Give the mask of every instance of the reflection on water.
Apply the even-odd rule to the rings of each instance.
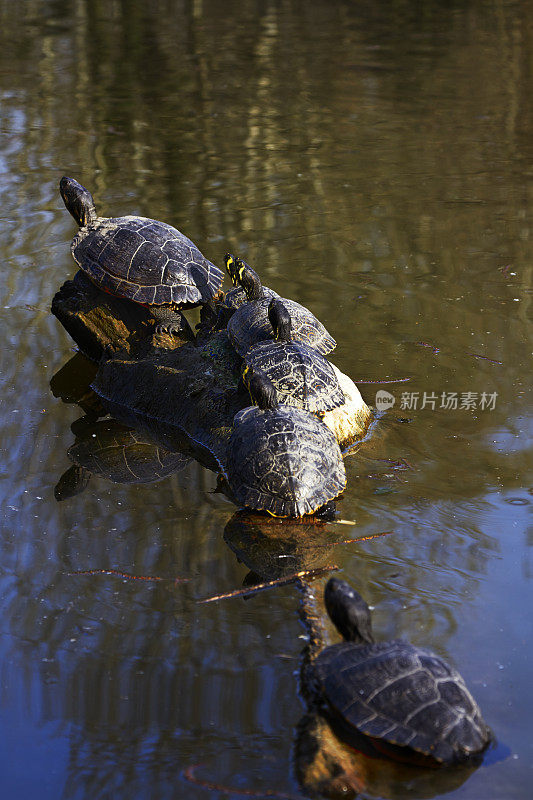
[[[56,499],[63,499],[63,486],[68,485],[68,497],[86,488],[88,481],[93,473],[100,475],[115,483],[138,484],[155,482],[185,467],[191,458],[184,454],[171,452],[159,446],[148,437],[113,420],[87,421],[82,417],[78,422],[73,424],[72,429],[76,436],[76,442],[68,449],[68,455],[73,464],[60,478],[54,492]],[[76,479],[79,475],[80,486],[76,486]]]
[[[379,758],[371,758],[344,744],[335,735],[324,719],[316,714],[308,713],[299,721],[294,749],[295,759],[295,771],[305,795],[313,797],[327,797],[336,800],[344,797],[350,800],[360,795],[374,797],[392,798],[399,800],[406,797],[406,790],[410,798],[431,798],[446,794],[460,787],[473,772],[473,768],[457,768],[437,770],[410,766]]]
[[[528,797],[531,741],[531,494],[528,489],[531,431],[525,400],[530,381],[532,82],[530,64],[532,3],[509,0],[378,4],[358,3],[189,0],[106,3],[26,0],[2,5],[0,61],[0,170],[2,283],[1,418],[0,652],[3,794],[20,797],[205,797],[209,791],[182,778],[188,764],[204,764],[199,774],[237,788],[299,794],[290,757],[302,709],[296,679],[301,647],[297,592],[289,585],[250,597],[197,606],[195,600],[240,587],[249,571],[277,573],[279,563],[336,562],[373,603],[376,630],[384,639],[404,635],[459,666],[499,740],[509,747],[512,756],[479,769],[461,785],[436,788],[462,800]],[[94,472],[84,491],[57,504],[53,492],[58,479],[70,466],[71,426],[83,413],[92,421],[104,412],[87,387],[92,367],[72,353],[72,343],[48,311],[53,293],[74,271],[69,249],[73,229],[55,187],[65,172],[94,187],[98,206],[165,220],[186,232],[216,264],[231,249],[258,269],[270,287],[311,307],[339,343],[332,360],[350,377],[368,380],[410,378],[384,386],[396,400],[347,462],[348,487],[338,513],[351,524],[288,534],[232,526],[235,509],[217,492],[215,475],[194,462],[152,484],[117,484]],[[494,410],[444,408],[440,397],[454,393],[497,393]],[[104,574],[71,574],[104,569],[165,580],[145,581]],[[360,384],[366,401],[374,404],[377,384]],[[418,408],[405,408],[402,393],[419,394]],[[387,531],[391,534],[361,543],[339,543]],[[435,408],[422,407],[424,393],[438,397]],[[389,796],[379,782],[373,796]]]

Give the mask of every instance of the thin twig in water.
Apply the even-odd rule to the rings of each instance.
[[[403,377],[405,378],[391,379],[383,379],[371,380],[354,378],[353,380],[355,384],[386,384],[401,383],[410,381],[412,379],[409,377]]]
[[[391,530],[389,531],[382,532],[368,536],[335,541],[327,544],[318,544],[313,547],[333,547],[340,544],[347,544],[363,542],[368,541],[395,533]]]
[[[284,577],[257,584],[255,586],[237,590],[231,592],[213,596],[197,601],[200,605],[216,601],[235,597],[252,595],[263,590],[292,583],[303,578],[307,579],[318,577],[323,574],[332,571],[336,571],[340,568],[336,565],[329,565],[327,566],[309,570],[300,571]]]
[[[158,576],[138,576],[112,569],[92,569],[88,570],[81,570],[64,573],[69,576],[88,575],[109,575],[127,579],[145,581],[168,581],[176,584],[184,582],[189,582],[189,578],[176,577],[174,578],[166,578]]]
[[[391,530],[368,536],[350,539],[342,540],[336,544],[341,544],[356,543],[361,542],[368,541],[395,533]]]
[[[375,460],[390,464],[393,469],[398,469],[402,470],[407,469],[413,469],[412,465],[403,457],[398,460],[379,458]]]
[[[199,764],[188,766],[183,772],[183,777],[189,782],[209,790],[220,792],[225,794],[242,796],[260,798],[277,798],[280,800],[301,800],[301,796],[282,793],[271,790],[259,791],[232,788],[227,786],[210,781],[200,779],[194,774],[196,769],[202,765]]]
[[[419,341],[415,343],[417,345],[432,349],[432,350],[434,354],[438,354],[440,352],[440,348],[427,342]]]
[[[503,362],[478,354],[468,351],[464,351],[466,355],[468,355],[480,359],[488,361],[502,366]],[[426,347],[432,349],[433,353],[437,355],[440,351],[440,348],[427,342],[419,341],[415,343],[420,346]]]
[[[471,352],[467,352],[466,354],[479,359],[486,360],[492,363],[498,364],[499,365],[503,365],[503,362],[493,359],[489,358],[485,356],[481,355]]]

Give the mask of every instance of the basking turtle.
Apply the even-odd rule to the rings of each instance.
[[[275,389],[264,375],[258,374],[251,389],[252,399],[259,405],[246,408],[235,415],[227,450],[225,476],[233,496],[238,504],[260,511],[266,511],[275,517],[298,517],[313,513],[340,494],[345,488],[346,478],[342,455],[336,439],[329,429],[312,414],[293,407],[274,403]]]
[[[266,297],[248,303],[237,310],[229,320],[227,328],[230,339],[235,349],[239,355],[244,356],[252,346],[262,341],[271,341],[275,339],[275,335],[269,316],[278,304],[282,305],[291,322],[292,336],[294,341],[305,343],[324,355],[334,349],[336,343],[322,324],[308,309],[296,302],[285,298],[274,297],[270,299]]]
[[[218,304],[218,315],[217,324],[218,328],[226,327],[229,320],[235,311],[250,302],[264,298],[280,297],[277,293],[262,284],[258,274],[242,260],[228,253],[225,257],[225,266],[235,288],[229,290]]]
[[[469,761],[480,755],[491,742],[491,732],[481,716],[481,712],[459,673],[436,654],[401,640],[374,643],[369,607],[360,595],[345,582],[331,577],[325,588],[325,604],[330,617],[346,642],[323,649],[310,663],[311,677],[332,716],[347,734],[358,732],[370,738],[375,748],[401,760],[448,765]]]
[[[71,249],[74,259],[80,267],[97,286],[117,296],[148,306],[157,323],[157,331],[177,332],[186,325],[178,308],[195,306],[209,302],[219,293],[223,277],[222,271],[206,259],[190,239],[168,224],[138,216],[126,216],[115,218],[98,217],[91,193],[72,178],[63,177],[60,182],[60,191],[66,207],[81,228],[72,241]]]
[[[316,414],[321,414],[343,405],[345,398],[334,369],[327,359],[315,349],[301,342],[293,341],[291,318],[281,300],[269,306],[269,319],[272,325],[275,341],[267,340],[252,346],[244,356],[245,366],[243,373],[243,381],[246,386],[258,369],[267,376],[274,385],[279,402],[309,411]]]

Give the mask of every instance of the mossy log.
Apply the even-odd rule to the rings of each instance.
[[[251,403],[240,382],[241,360],[231,346],[224,330],[193,341],[188,325],[181,335],[156,334],[149,309],[102,292],[79,271],[74,279],[65,283],[54,297],[52,311],[84,353],[99,364],[92,386],[110,409],[121,409],[152,428],[177,429],[196,445],[205,457],[199,459],[213,470],[224,464],[226,443],[230,433],[234,414]],[[346,405],[324,415],[324,422],[334,432],[343,450],[364,436],[373,415],[351,380],[337,370],[338,377],[346,397]],[[171,437],[166,435],[164,444],[169,445]]]

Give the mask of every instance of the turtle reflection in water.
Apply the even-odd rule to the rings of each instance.
[[[109,419],[90,424],[84,424],[77,436],[76,442],[69,449],[67,453],[73,464],[60,478],[54,490],[54,494],[57,500],[63,500],[81,493],[86,487],[93,473],[115,483],[132,484],[154,482],[182,469],[192,460],[183,453],[169,451],[155,444],[147,435]]]
[[[377,797],[389,800],[417,800],[439,797],[456,790],[467,781],[477,766],[473,765],[438,770],[380,757],[366,750],[362,741],[357,743],[357,749],[338,737],[324,716],[312,710],[303,715],[296,727],[296,736],[293,750],[295,775],[305,797],[322,797],[331,800],[354,800],[358,797]]]
[[[178,309],[209,303],[219,294],[223,278],[222,271],[206,259],[193,242],[171,225],[155,220],[133,215],[114,218],[98,217],[91,193],[71,177],[63,177],[60,182],[60,192],[66,207],[80,228],[71,245],[73,258],[90,279],[100,288],[122,298],[148,306],[157,324],[156,330],[174,333],[190,328]]]
[[[338,543],[338,535],[335,530],[335,526],[328,525],[322,518],[314,516],[301,519],[280,519],[267,515],[240,510],[229,519],[224,529],[224,540],[237,557],[251,572],[245,579],[246,585],[253,585],[258,582],[276,580],[301,571],[320,568],[326,565],[333,549]]]
[[[320,704],[347,741],[353,735],[364,734],[378,751],[398,760],[435,766],[468,763],[478,760],[491,741],[491,732],[481,716],[480,710],[459,673],[436,654],[401,640],[374,643],[369,609],[362,597],[345,582],[332,577],[326,586],[325,603],[329,616],[345,641],[313,654],[304,670],[305,684],[314,691]]]

